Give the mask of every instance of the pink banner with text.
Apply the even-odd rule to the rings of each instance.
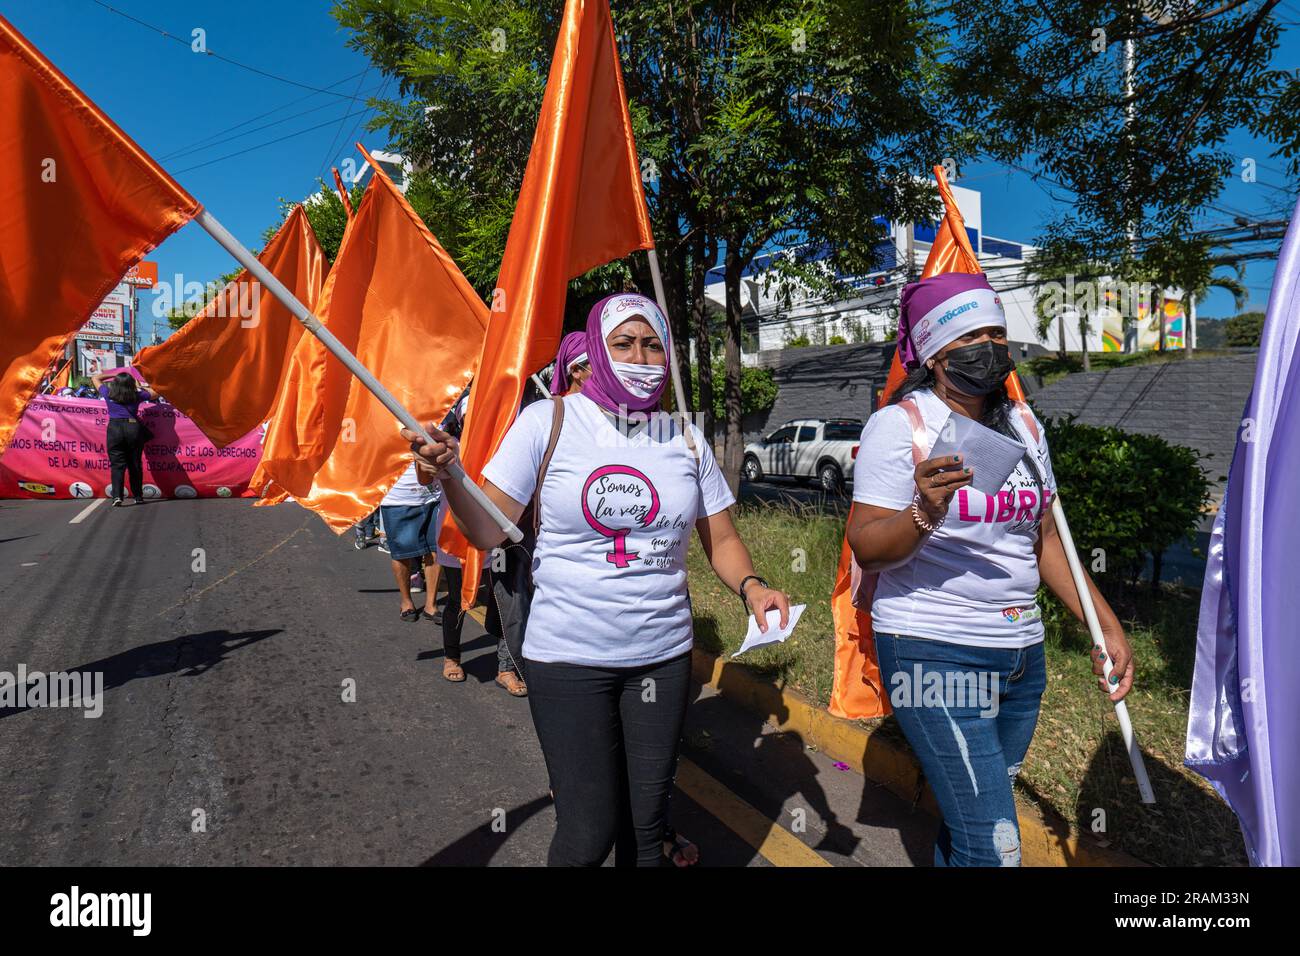
[[[31,400],[9,447],[0,458],[0,498],[88,498],[106,496],[112,480],[105,444],[109,416],[103,400],[44,396]],[[140,420],[154,433],[143,449],[145,498],[249,497],[248,483],[262,454],[263,429],[256,429],[224,449],[216,449],[195,424],[170,404],[148,403],[140,405]]]

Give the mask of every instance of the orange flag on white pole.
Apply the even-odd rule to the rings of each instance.
[[[5,174],[0,177],[0,452],[5,447],[52,361],[132,265],[201,210],[201,206],[12,26],[0,16],[0,156],[5,157]]]
[[[538,123],[504,255],[461,444],[461,459],[467,474],[477,482],[516,417],[527,377],[553,360],[561,338],[568,281],[634,251],[654,247],[608,0],[567,0]],[[445,524],[441,544],[464,561],[463,607],[474,605],[482,559],[451,521]]]
[[[381,167],[367,156],[374,174],[345,232],[340,250],[314,308],[317,318],[421,421],[442,420],[468,384],[483,340],[488,308]],[[339,534],[372,512],[412,459],[409,443],[402,440],[392,414],[313,336],[301,337],[265,443],[260,475],[322,517]]]
[[[298,320],[279,300],[243,270],[202,311],[161,344],[140,350],[133,363],[160,394],[191,418],[204,434],[221,449],[269,420],[293,352],[305,330]],[[258,258],[302,303],[313,304],[320,292],[328,265],[302,206],[295,207]]]

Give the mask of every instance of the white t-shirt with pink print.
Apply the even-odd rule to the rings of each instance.
[[[549,464],[541,493],[541,526],[532,564],[534,590],[523,647],[526,659],[610,667],[632,667],[664,661],[691,650],[693,633],[686,574],[686,554],[697,519],[724,511],[735,501],[700,430],[690,425],[699,458],[688,447],[678,422],[662,411],[634,417],[625,434],[593,401],[578,394],[566,397],[563,429]],[[482,475],[519,503],[531,501],[551,431],[553,402],[540,400],[522,411]]]
[[[1043,641],[1044,631],[1036,595],[1040,580],[1035,548],[1041,521],[1058,489],[1042,427],[1035,418],[1037,441],[1014,409],[1009,418],[1021,442],[1025,444],[1045,480],[1042,487],[1023,459],[994,497],[968,487],[958,490],[950,503],[946,521],[905,565],[880,573],[872,608],[873,630],[974,646],[1019,648]],[[904,409],[892,404],[871,415],[863,430],[854,470],[853,501],[895,510],[910,508],[915,489],[911,426]],[[912,393],[925,424],[929,451],[952,410],[931,391],[923,389]]]

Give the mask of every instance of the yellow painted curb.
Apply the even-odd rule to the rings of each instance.
[[[730,790],[684,756],[679,760],[676,784],[688,797],[726,826],[772,864],[779,867],[828,867],[832,865],[810,847],[737,796]]]
[[[847,765],[909,802],[916,801],[921,780],[918,766],[912,754],[895,743],[808,702],[800,693],[776,686],[745,666],[695,649],[692,660],[692,676],[699,682],[713,687],[727,699],[770,720],[780,730],[797,733],[807,745]],[[1023,866],[1146,866],[1140,861],[1121,852],[1080,841],[1063,820],[1047,818],[1036,807],[1017,798]],[[925,787],[918,804],[933,816],[939,814],[930,789]]]

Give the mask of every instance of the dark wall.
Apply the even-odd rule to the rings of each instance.
[[[1245,406],[1253,387],[1257,352],[1239,355],[1179,361],[1069,375],[1031,394],[1032,405],[1043,418],[1058,418],[1076,414],[1082,424],[1114,426],[1129,432],[1159,435],[1170,442],[1195,449],[1216,484],[1226,478]]]
[[[746,440],[750,441],[762,436],[789,420],[804,418],[857,418],[865,421],[873,409],[874,390],[882,387],[894,349],[894,344],[873,343],[796,348],[760,353],[758,364],[772,369],[780,391],[773,407],[767,411],[746,415],[743,424]]]

